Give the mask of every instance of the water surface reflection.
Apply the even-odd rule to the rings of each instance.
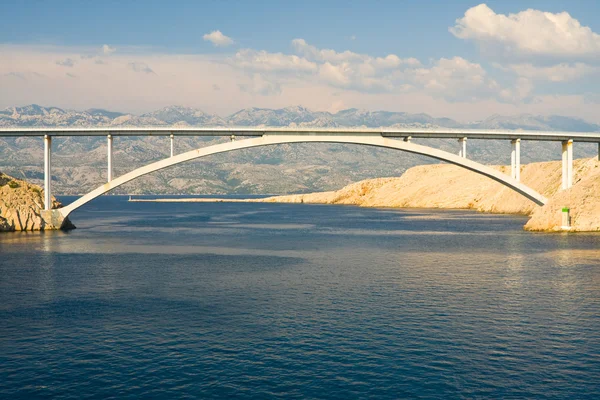
[[[458,211],[360,209],[351,207],[230,203],[128,203],[119,197],[104,197],[72,216],[79,229],[71,232],[26,233],[0,236],[0,398],[171,397],[454,398],[598,398],[600,369],[600,235],[560,235],[534,234],[521,231],[525,218]]]

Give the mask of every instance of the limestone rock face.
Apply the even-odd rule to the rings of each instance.
[[[571,231],[600,231],[600,163],[595,158],[585,160],[578,160],[574,168],[575,177],[573,187],[567,190],[558,192],[550,198],[548,203],[542,207],[536,207],[530,219],[525,226],[525,230],[542,231],[557,231],[562,230],[562,208],[570,208],[571,224]]]
[[[408,169],[401,177],[371,179],[349,185],[337,191],[273,197],[261,200],[268,202],[312,203],[331,204],[348,204],[371,207],[440,208],[473,209],[484,212],[531,215],[531,220],[524,226],[527,230],[550,231],[561,230],[561,212],[563,207],[569,207],[571,211],[571,231],[600,231],[600,162],[595,158],[574,160],[574,186],[566,191],[561,191],[562,173],[561,161],[534,163],[521,166],[521,179],[523,183],[537,191],[549,199],[548,203],[542,207],[497,182],[457,166],[443,164],[418,166]],[[510,166],[495,166],[505,174],[510,174]]]
[[[5,231],[30,231],[60,229],[72,229],[74,227],[67,218],[62,218],[62,216],[56,209],[62,206],[53,196],[52,201],[52,210],[48,211],[44,211],[44,192],[39,186],[28,183],[25,181],[13,178],[0,172],[0,232]]]

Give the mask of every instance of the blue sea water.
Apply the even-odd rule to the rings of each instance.
[[[600,234],[533,234],[521,230],[526,218],[459,211],[380,209],[294,204],[197,203],[128,203],[126,197],[106,195],[71,215],[78,229],[68,232],[0,234],[0,399],[159,398],[316,398],[339,399],[364,398],[392,399],[485,398],[600,399]]]

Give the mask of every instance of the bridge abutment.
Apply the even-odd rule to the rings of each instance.
[[[68,217],[63,215],[60,211],[60,209],[53,209],[49,210],[44,210],[39,213],[43,221],[43,230],[70,230],[76,228],[72,222],[70,221]]]

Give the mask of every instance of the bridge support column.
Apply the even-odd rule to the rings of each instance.
[[[44,210],[51,210],[52,206],[51,201],[51,149],[52,137],[46,134],[44,137]]]
[[[598,161],[600,161],[600,143],[598,143]]]
[[[573,183],[573,140],[562,141],[562,189],[565,190],[571,188]]]
[[[113,177],[113,138],[111,134],[107,135],[107,182],[111,182]]]
[[[170,134],[170,156],[173,157],[174,155],[174,135],[172,134]]]
[[[520,181],[520,139],[515,139],[511,141],[512,146],[511,157],[511,176],[514,180]]]
[[[407,136],[405,137],[404,137],[403,141],[406,142],[411,142],[412,137],[411,136]],[[599,144],[599,149],[600,147],[600,142]]]
[[[466,148],[466,143],[467,139],[468,138],[464,137],[458,140],[461,147],[460,146],[459,156],[465,158],[467,157]]]

